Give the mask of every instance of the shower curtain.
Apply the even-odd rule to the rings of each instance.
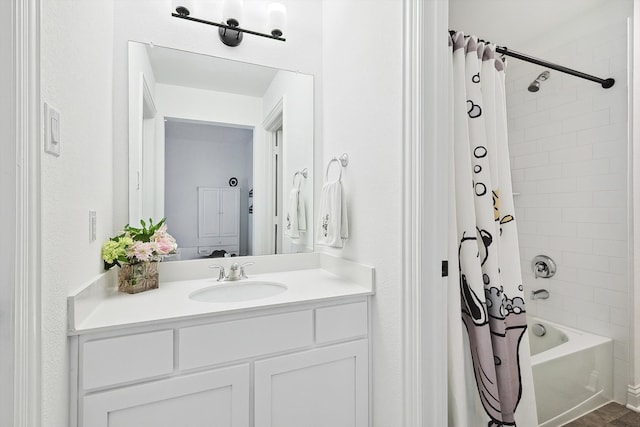
[[[451,132],[450,157],[449,244],[450,249],[448,330],[449,344],[449,427],[538,426],[530,360],[529,340],[526,331],[526,316],[512,192],[507,137],[504,62],[495,56],[495,47],[478,42],[476,38],[457,33],[450,37],[451,56],[450,65]]]

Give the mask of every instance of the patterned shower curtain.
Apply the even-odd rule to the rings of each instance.
[[[533,427],[538,425],[535,404],[528,337],[526,331],[526,313],[522,282],[511,182],[507,137],[504,62],[495,56],[495,47],[478,42],[476,38],[457,33],[451,36],[450,86],[451,112],[451,164],[449,212],[452,219],[449,234],[450,241],[449,304],[449,427],[491,427],[506,426]]]

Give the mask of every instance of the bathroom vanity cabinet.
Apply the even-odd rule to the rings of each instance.
[[[350,297],[329,301],[295,304],[240,313],[219,314],[87,333],[71,336],[71,410],[72,426],[81,427],[267,427],[367,427],[369,423],[369,332],[368,297]]]

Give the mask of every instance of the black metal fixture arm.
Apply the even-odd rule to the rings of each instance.
[[[197,18],[182,14],[172,13],[172,16],[178,18],[200,23],[218,27],[222,38],[224,33],[228,38],[227,32],[237,35],[234,37],[241,40],[241,33],[245,33],[281,41],[285,42],[287,38],[281,37],[281,34],[267,34],[254,31],[235,26],[218,23]],[[231,44],[232,47],[240,43],[235,44]],[[227,43],[223,39],[223,42]]]

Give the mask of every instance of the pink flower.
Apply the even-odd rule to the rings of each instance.
[[[159,255],[166,255],[174,252],[177,248],[177,244],[175,240],[171,235],[165,233],[162,235],[157,235],[154,242],[156,245],[156,249]]]
[[[155,248],[155,242],[143,242],[135,241],[129,248],[127,255],[130,258],[135,258],[141,261],[147,261],[151,259],[153,255]]]

